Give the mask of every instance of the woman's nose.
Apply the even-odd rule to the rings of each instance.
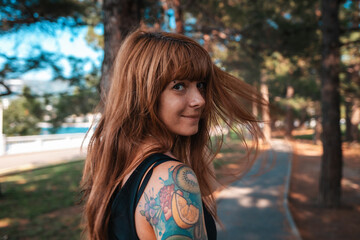
[[[192,87],[190,93],[190,99],[189,97],[190,105],[191,107],[195,107],[199,108],[204,106],[205,104],[205,100],[202,93],[200,91],[196,86],[194,87]]]

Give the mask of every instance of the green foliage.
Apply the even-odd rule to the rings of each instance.
[[[247,0],[242,1],[230,0],[201,0],[197,1],[181,0],[187,34],[203,42],[205,34],[210,36],[210,53],[214,61],[233,75],[240,77],[254,86],[259,87],[260,71],[265,68],[270,96],[270,101],[273,105],[272,113],[282,115],[290,106],[297,116],[301,115],[318,102],[320,97],[320,58],[321,20],[320,1],[289,0],[259,1]],[[45,31],[50,28],[69,29],[76,35],[77,26],[87,26],[86,42],[93,48],[99,50],[104,47],[104,37],[94,30],[103,22],[102,1],[85,0],[23,1],[4,1],[7,7],[0,10],[3,17],[0,22],[0,28],[4,34],[24,28],[36,27]],[[68,81],[72,86],[76,86],[75,92],[51,98],[51,102],[56,110],[51,113],[51,122],[58,127],[66,116],[74,114],[80,115],[93,108],[98,97],[94,88],[84,85],[84,65],[89,63],[89,59],[67,58],[71,66],[71,76],[65,76],[61,63],[64,56],[34,47],[32,56],[28,59],[22,59],[16,56],[7,56],[0,54],[6,61],[0,72],[0,79],[15,78],[21,74],[33,69],[52,69],[54,78]],[[359,54],[358,48],[360,36],[358,31],[352,31],[358,27],[358,17],[359,7],[355,0],[345,8],[342,1],[340,12],[340,18],[342,30],[341,47],[342,61],[341,92],[345,99],[353,99],[360,95],[359,77],[352,73],[358,72]],[[138,11],[142,13],[142,23],[150,28],[157,24],[164,26],[164,10],[162,6],[166,1],[145,0]],[[289,86],[294,89],[294,100],[286,100],[286,91]],[[292,103],[301,98],[301,108]],[[94,66],[94,71],[101,71]],[[88,102],[90,107],[83,106]]]
[[[95,71],[90,74],[86,75],[83,80],[85,80],[83,84],[76,87],[72,93],[63,93],[57,96],[47,99],[53,106],[54,110],[49,113],[51,117],[50,122],[53,126],[51,132],[55,133],[64,121],[66,117],[73,115],[81,116],[94,111],[100,99],[99,93],[97,90],[97,86],[100,80],[99,71]]]
[[[23,35],[35,31],[40,32],[44,34],[53,35],[56,30],[66,30],[71,32],[75,37],[78,33],[79,27],[86,26],[94,27],[101,23],[101,9],[99,1],[87,0],[41,0],[17,1],[1,0],[0,14],[0,36],[13,36],[20,42],[18,38],[23,38]],[[2,61],[0,68],[0,82],[3,83],[7,79],[20,78],[25,73],[29,71],[46,69],[52,72],[52,79],[63,80],[67,81],[72,85],[78,85],[80,80],[86,73],[84,65],[91,63],[91,59],[78,58],[71,56],[66,56],[60,52],[50,52],[42,48],[38,45],[34,44],[31,48],[31,52],[27,54],[17,53],[15,47],[13,53],[10,51],[0,53],[0,58]],[[65,69],[63,62],[66,61],[70,64],[71,69]],[[72,75],[65,74],[70,72]]]
[[[196,1],[196,7],[191,6],[192,9],[187,9],[197,18],[198,22],[212,39],[212,56],[215,61],[219,61],[224,68],[232,74],[242,78],[247,82],[257,87],[260,85],[260,73],[262,69],[266,70],[267,84],[269,88],[272,119],[278,118],[283,119],[285,112],[290,110],[302,119],[307,118],[308,109],[314,105],[312,101],[318,101],[320,97],[320,85],[317,71],[321,57],[320,52],[320,33],[318,27],[319,16],[316,11],[319,7],[319,1],[285,0],[265,1],[267,0],[253,1],[249,0],[243,1],[226,1],[213,0],[209,1]],[[288,87],[292,87],[294,91],[293,99],[287,99],[286,93]],[[193,10],[200,7],[201,11]]]
[[[85,39],[89,45],[90,46],[95,49],[103,49],[104,47],[104,36],[96,33],[94,27],[89,27]]]
[[[96,1],[86,0],[25,0],[14,1],[6,0],[1,0],[0,4],[7,7],[2,7],[0,11],[2,18],[0,22],[0,30],[4,32],[15,31],[25,27],[39,23],[45,24],[50,23],[55,23],[61,26],[73,27],[78,25],[82,25],[86,24],[89,17],[96,7]]]
[[[43,113],[44,113],[42,104],[32,95],[29,88],[25,87],[23,91],[23,96],[17,99],[13,100],[8,108],[4,110],[3,116],[4,126],[4,133],[8,136],[17,136],[32,135],[36,135],[40,133],[40,129],[37,125],[42,119]]]
[[[76,116],[84,115],[93,111],[99,101],[99,95],[97,91],[93,89],[85,88],[78,88],[71,94],[66,93],[62,94],[53,101],[56,101],[53,107],[54,107],[55,111],[54,110],[53,116],[50,121],[53,125],[52,131],[55,132],[61,125],[66,117],[73,115],[78,115]]]

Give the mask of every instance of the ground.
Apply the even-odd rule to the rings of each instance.
[[[292,142],[294,152],[292,173],[289,198],[291,212],[302,237],[303,240],[318,239],[332,239],[337,240],[341,239],[352,240],[359,239],[360,233],[360,144],[355,144],[350,145],[346,143],[343,144],[344,163],[342,185],[342,206],[338,209],[327,209],[320,207],[317,201],[318,193],[318,187],[322,150],[322,146],[313,144],[313,140],[297,140]]]
[[[311,139],[312,131],[301,131],[293,131],[296,139],[291,142],[294,151],[293,155],[292,174],[290,182],[289,202],[290,210],[292,214],[303,240],[320,240],[327,239],[345,240],[359,239],[360,231],[360,144],[353,144],[343,143],[344,164],[342,186],[342,206],[338,209],[327,209],[320,207],[317,201],[318,193],[318,187],[322,150],[321,144],[315,145],[312,140],[302,140],[297,138]],[[239,147],[239,143],[233,141],[225,145],[223,151],[219,154],[215,164],[217,175],[223,184],[227,184],[237,178],[232,178],[228,175],[229,171],[236,171],[246,166]],[[281,132],[274,133],[274,137],[281,137],[285,134]],[[262,150],[267,149],[266,145]]]
[[[77,204],[79,191],[78,187],[83,166],[83,160],[20,173],[8,176],[0,177],[0,182],[3,195],[0,199],[0,239],[78,239],[82,228],[81,220],[81,207]],[[342,203],[341,209],[325,209],[320,207],[317,202],[318,184],[322,149],[321,145],[314,145],[311,140],[297,140],[292,142],[294,151],[292,175],[289,198],[291,212],[303,239],[307,240],[312,239],[320,240],[325,239],[347,240],[358,239],[360,232],[360,144],[350,145],[346,143],[343,145],[344,157],[344,165],[342,186],[343,190]],[[214,165],[218,176],[224,185],[236,179],[228,176],[229,171],[235,174],[246,167],[246,157],[244,158],[244,149],[236,138],[225,138],[224,147],[218,155]],[[311,134],[300,132],[294,132],[297,137]]]

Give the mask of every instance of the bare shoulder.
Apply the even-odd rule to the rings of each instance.
[[[149,181],[155,181],[153,182],[159,181],[166,184],[163,177],[167,177],[167,181],[175,186],[179,187],[179,190],[184,191],[195,194],[200,194],[200,190],[198,182],[197,177],[192,169],[187,165],[180,162],[174,161],[168,161],[158,166],[154,169],[153,178]],[[159,176],[159,178],[156,177]]]
[[[169,161],[156,166],[137,207],[138,216],[150,224],[157,239],[207,239],[204,221],[200,189],[197,178],[193,170],[188,166],[176,161]]]

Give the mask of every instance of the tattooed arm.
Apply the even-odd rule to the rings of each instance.
[[[200,191],[196,176],[192,169],[186,165],[175,162],[166,162],[155,168],[152,176],[141,198],[136,210],[136,228],[140,239],[199,239],[207,239],[203,213],[203,209]],[[146,234],[147,227],[143,225],[151,226],[155,235],[151,234]]]

